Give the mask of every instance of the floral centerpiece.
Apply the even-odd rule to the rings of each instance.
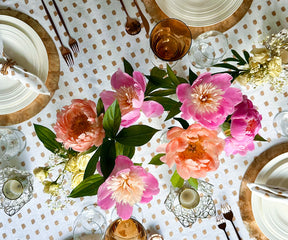
[[[144,145],[159,131],[149,126],[136,123],[142,113],[147,117],[157,117],[167,112],[166,121],[173,118],[182,125],[173,127],[167,132],[168,142],[157,147],[158,154],[151,159],[150,164],[160,165],[165,163],[170,167],[176,164],[176,169],[171,179],[173,185],[182,186],[185,180],[195,185],[195,179],[203,177],[210,171],[216,171],[219,165],[219,155],[224,151],[228,154],[243,154],[254,149],[253,140],[265,141],[258,133],[261,127],[261,117],[251,101],[240,90],[231,86],[232,75],[225,73],[204,73],[198,76],[190,70],[188,80],[177,76],[168,65],[167,71],[156,68],[151,69],[150,75],[145,76],[141,73],[133,70],[132,66],[124,58],[124,72],[120,69],[114,73],[111,79],[111,84],[114,91],[103,90],[97,104],[90,100],[82,99],[76,99],[57,113],[57,120],[53,128],[55,133],[46,127],[34,124],[36,133],[46,148],[53,153],[54,164],[36,168],[34,173],[44,185],[44,191],[57,197],[61,188],[67,180],[64,176],[68,172],[71,176],[71,190],[67,195],[72,198],[97,195],[97,203],[101,208],[106,209],[116,206],[118,215],[123,219],[128,219],[132,213],[133,205],[137,203],[147,203],[159,192],[158,181],[152,174],[148,172],[138,163],[132,160],[135,152],[135,147]],[[49,180],[49,171],[56,166],[61,166],[62,170],[56,172],[60,175],[53,180]],[[225,135],[220,138],[221,128]],[[176,93],[177,99],[170,97]],[[181,117],[175,117],[181,113]]]

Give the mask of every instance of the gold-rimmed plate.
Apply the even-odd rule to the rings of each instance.
[[[274,175],[280,176],[282,171],[286,171],[287,159],[287,155],[288,143],[282,143],[274,146],[265,151],[254,159],[253,161],[249,166],[243,177],[240,188],[239,201],[239,205],[242,219],[246,227],[249,232],[250,236],[258,240],[268,240],[267,236],[271,236],[270,235],[269,229],[264,229],[267,223],[267,216],[271,217],[269,225],[275,225],[275,220],[273,224],[271,221],[279,217],[275,215],[279,212],[276,208],[274,213],[271,216],[271,212],[269,209],[260,213],[261,209],[258,208],[262,206],[262,200],[253,195],[247,186],[247,183],[252,183],[256,181],[266,183],[274,180],[273,179]],[[262,220],[260,214],[265,214],[266,223],[264,223],[264,217]],[[281,224],[287,224],[283,220]],[[258,205],[260,200],[261,202],[261,206]],[[266,203],[264,203],[267,209]],[[259,178],[257,178],[259,174]]]
[[[23,13],[13,10],[0,10],[0,34],[3,33],[4,43],[11,55],[15,55],[17,62],[24,60],[24,64],[27,64],[30,71],[38,75],[43,81],[50,92],[50,96],[46,95],[40,95],[23,88],[19,83],[11,81],[8,85],[1,85],[0,100],[4,101],[2,105],[3,109],[0,108],[0,126],[5,126],[19,123],[29,119],[38,113],[48,104],[56,89],[58,89],[58,84],[60,73],[60,66],[59,55],[52,39],[42,26],[34,19]],[[18,52],[13,52],[13,47],[20,49]],[[13,41],[14,38],[21,39],[21,42]],[[4,97],[11,98],[8,102]],[[22,50],[20,44],[24,44],[23,49]],[[34,52],[33,56],[29,55]]]
[[[224,32],[239,22],[246,13],[250,7],[253,0],[218,0],[214,1],[210,0],[204,2],[201,0],[164,0],[142,0],[148,12],[155,21],[159,21],[166,18],[176,18],[181,20],[189,26],[194,39],[200,34],[207,31],[211,30],[215,30],[219,31]]]

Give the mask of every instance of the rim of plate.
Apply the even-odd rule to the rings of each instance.
[[[203,27],[213,25],[218,23],[228,18],[240,7],[244,0],[207,0],[204,5],[203,0],[165,0],[167,1],[159,0],[155,0],[160,9],[168,16],[173,18],[177,18],[181,20],[191,27]]]
[[[38,76],[44,82],[47,80],[49,64],[48,59],[48,55],[45,46],[40,37],[35,31],[34,29],[24,22],[14,17],[9,16],[5,15],[0,15],[0,24],[3,28],[4,24],[9,30],[15,34],[21,35],[22,38],[26,40],[25,43],[30,45],[30,49],[33,49],[35,56],[32,61],[34,66],[34,70],[32,72]],[[19,87],[12,92],[8,93],[6,97],[14,98],[14,107],[13,105],[13,101],[9,100],[9,106],[6,106],[6,110],[1,102],[0,114],[7,114],[12,113],[18,111],[22,109],[30,104],[37,98],[38,94],[32,90],[25,88],[19,81]]]
[[[275,212],[278,212],[279,216],[279,208],[284,208],[288,209],[285,205],[276,203],[278,204],[271,205],[271,201],[263,199],[252,192],[251,198],[252,210],[255,220],[257,224],[261,230],[269,239],[274,240],[284,240],[288,238],[288,232],[282,229],[287,229],[287,223],[282,223],[278,221],[275,221]],[[276,173],[282,173],[280,172],[288,173],[288,152],[281,154],[273,159],[264,166],[258,174],[254,182],[266,184],[269,180],[272,180],[271,176]],[[281,185],[286,179],[281,179],[279,183]]]

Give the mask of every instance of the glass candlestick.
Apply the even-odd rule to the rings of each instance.
[[[33,175],[29,172],[18,170],[14,168],[10,167],[5,168],[0,170],[0,204],[4,211],[7,215],[11,216],[18,212],[25,204],[31,200],[33,191]]]

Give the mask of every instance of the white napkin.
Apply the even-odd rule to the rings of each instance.
[[[39,94],[50,95],[50,92],[40,78],[33,74],[24,70],[21,66],[15,65],[17,64],[4,53],[3,44],[3,42],[1,38],[0,41],[0,75],[3,75],[8,76],[21,82],[25,87],[30,89],[38,93]],[[9,65],[7,68],[5,66]]]
[[[258,196],[265,199],[270,200],[277,201],[279,202],[288,204],[288,189],[283,187],[270,186],[268,185],[253,183],[248,183],[247,186],[250,190]]]

